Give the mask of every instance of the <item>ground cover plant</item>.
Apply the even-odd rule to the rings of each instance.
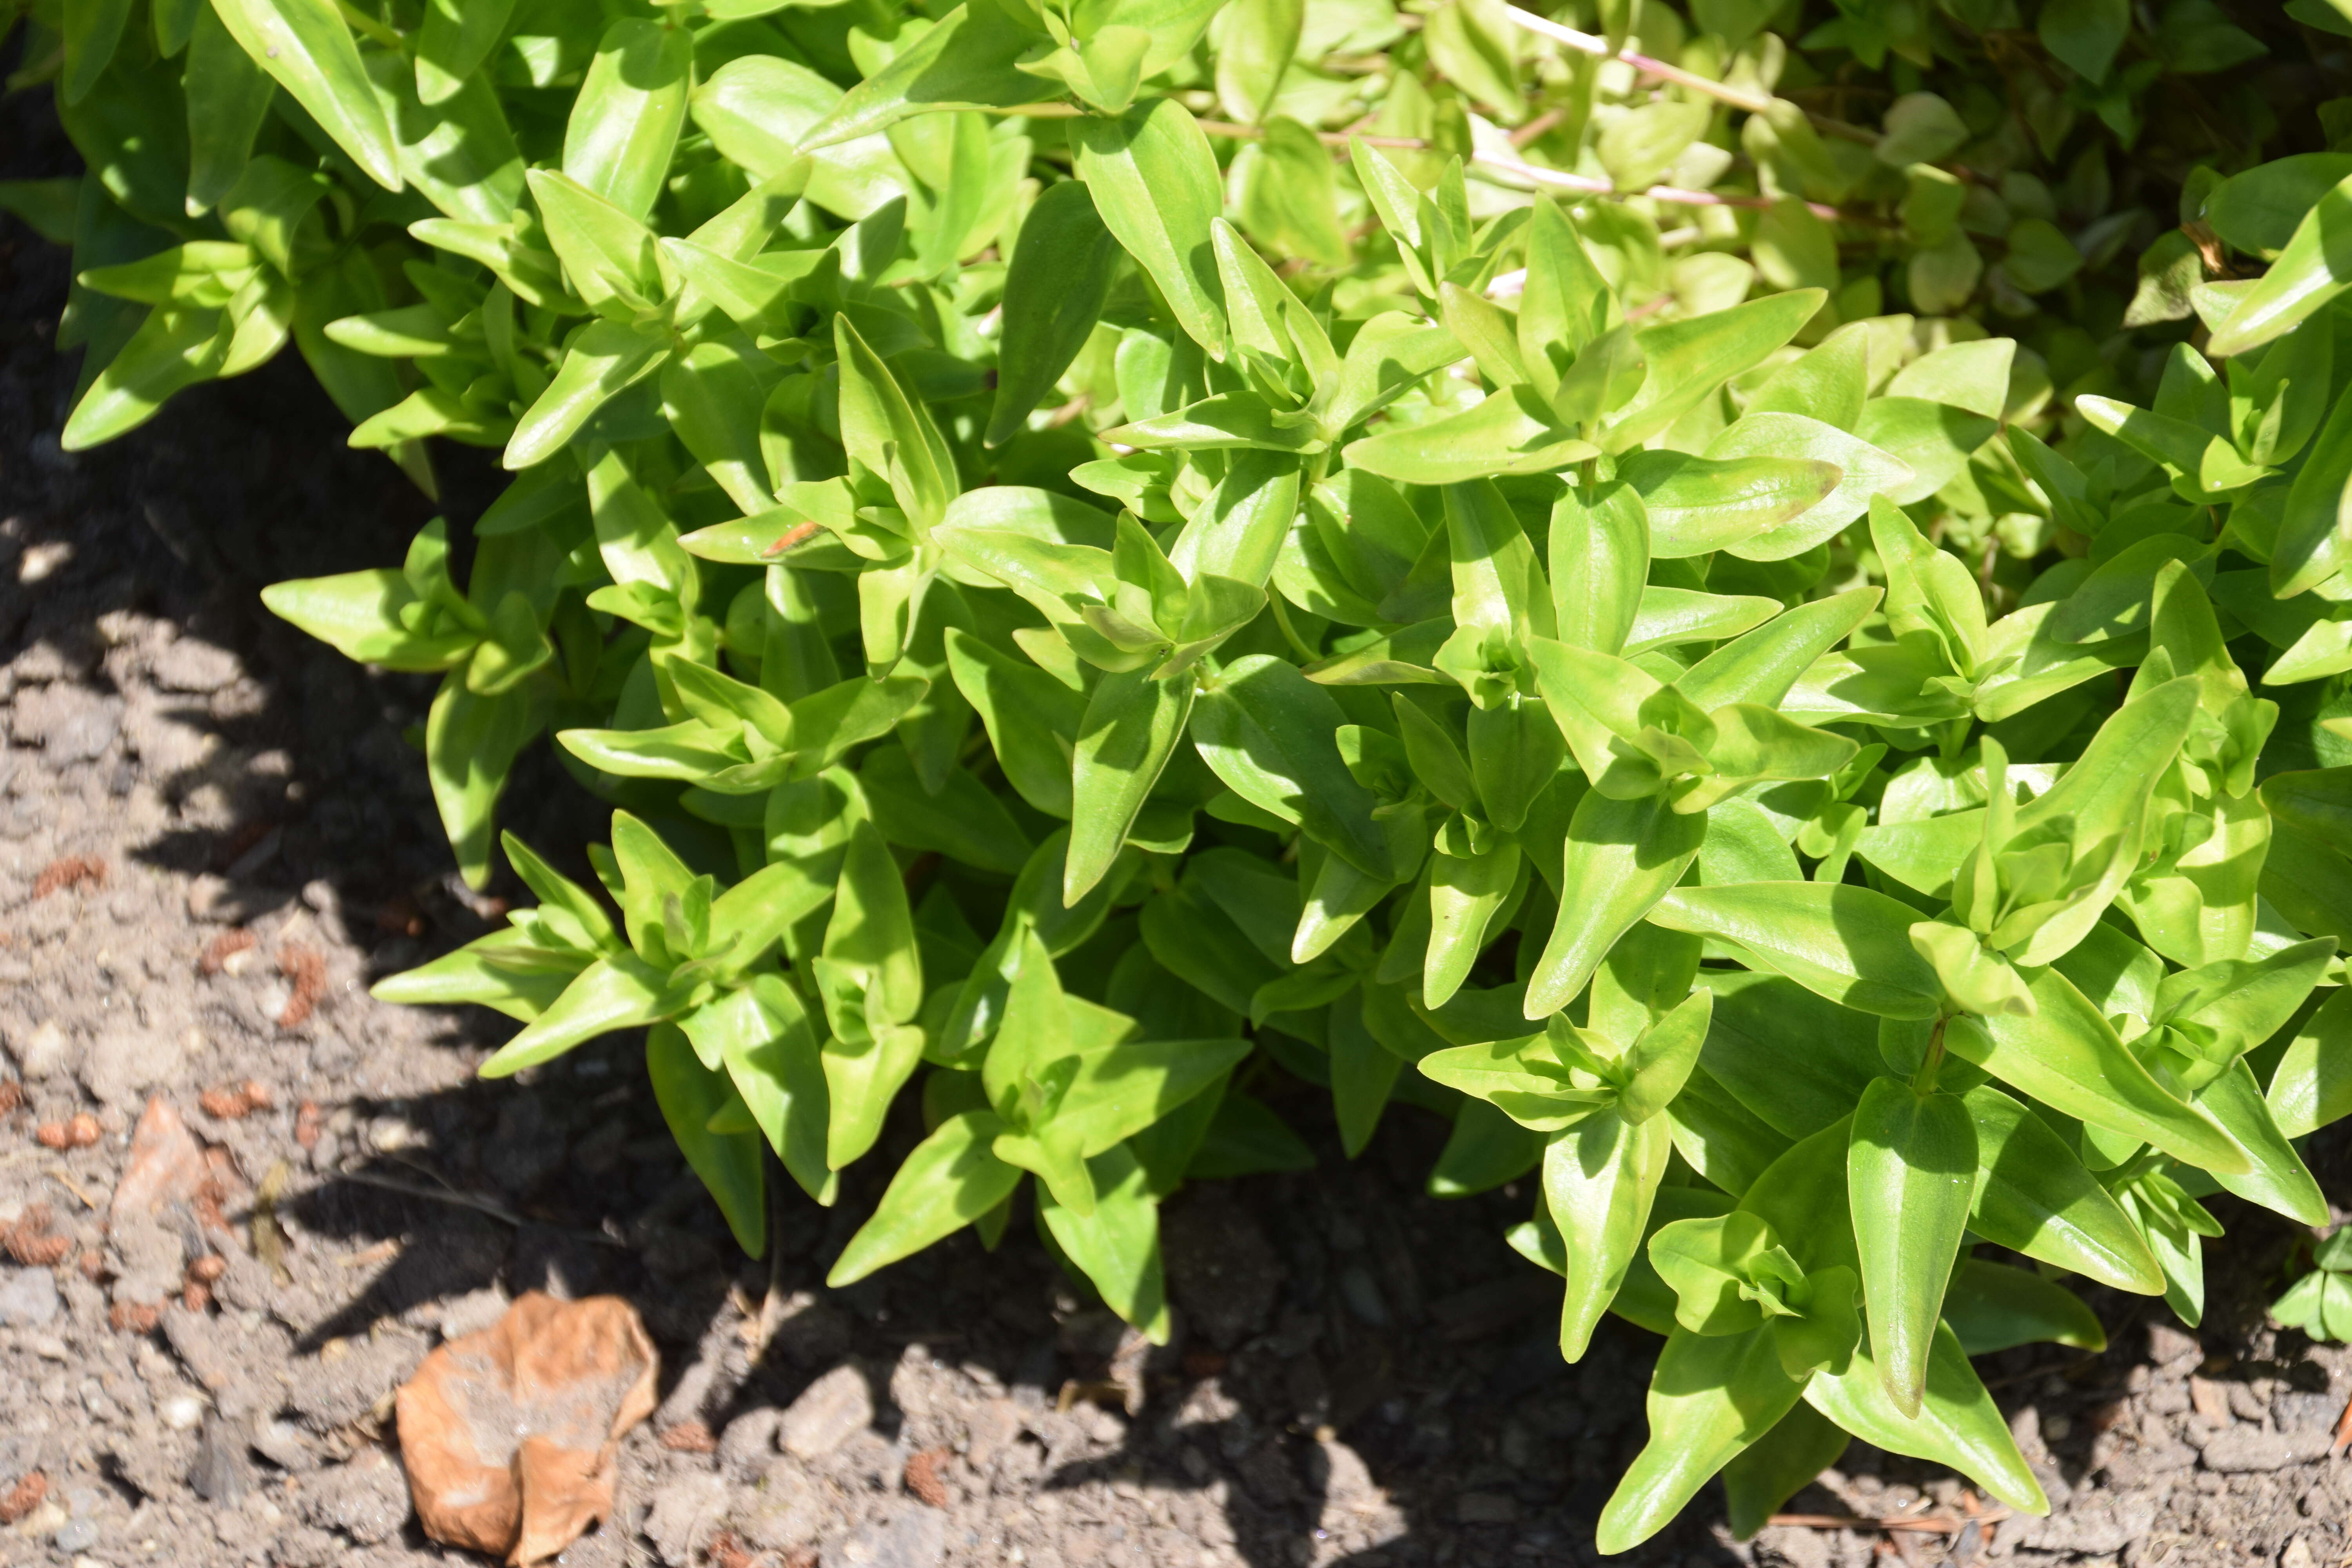
[[[665,1118],[748,1252],[766,1245],[769,1159],[822,1205],[909,1096],[928,1130],[832,1269],[846,1284],[970,1226],[992,1246],[1017,1215],[1122,1318],[1165,1336],[1156,1206],[1181,1184],[1312,1158],[1251,1086],[1277,1072],[1328,1086],[1350,1154],[1400,1100],[1453,1121],[1432,1189],[1468,1194],[1535,1173],[1541,1197],[1513,1245],[1564,1279],[1560,1349],[1573,1361],[1608,1310],[1664,1335],[1644,1447],[1601,1519],[1604,1551],[1646,1539],[1718,1473],[1743,1535],[1857,1436],[1957,1468],[2020,1510],[2045,1501],[1968,1356],[2037,1339],[2101,1342],[2068,1274],[2201,1311],[2205,1197],[2224,1191],[2313,1226],[2330,1216],[2295,1142],[2352,1110],[2339,936],[2352,928],[2352,100],[2320,97],[2352,22],[2328,0],[2246,17],[2200,0],[1570,5],[1549,16],[1485,0],[1108,0],[1100,5],[335,4],[329,0],[77,0],[25,13],[17,83],[51,89],[89,173],[0,195],[77,255],[62,343],[87,351],[65,445],[102,443],[184,390],[296,347],[355,428],[429,490],[433,437],[493,449],[513,480],[468,531],[426,528],[399,566],[271,587],[269,607],[360,661],[441,677],[420,744],[457,864],[478,886],[503,862],[539,900],[499,933],[381,985],[394,1000],[497,1006],[523,1026],[483,1070],[512,1074],[608,1032],[638,1029]],[[507,776],[541,743],[615,809],[588,889],[534,855]]]

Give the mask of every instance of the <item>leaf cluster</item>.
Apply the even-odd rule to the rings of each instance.
[[[1608,1310],[1664,1336],[1643,1448],[1601,1517],[1604,1551],[1645,1540],[1718,1472],[1745,1534],[1856,1436],[1958,1468],[2017,1510],[2047,1505],[1969,1357],[2034,1340],[2104,1343],[2067,1274],[2200,1312],[2214,1192],[2324,1223],[2297,1141],[2352,1110],[2341,937],[2352,931],[2352,155],[2194,138],[2165,109],[2271,46],[2205,0],[2137,12],[2105,0],[1601,3],[1543,16],[1490,0],[967,0],[961,6],[555,0],[59,0],[30,8],[25,80],[50,81],[89,174],[0,194],[77,253],[65,340],[89,349],[65,444],[90,447],[292,342],[370,447],[431,488],[433,437],[493,450],[512,480],[477,521],[464,584],[439,521],[393,567],[272,585],[269,608],[362,663],[436,676],[425,760],[457,863],[479,886],[504,862],[538,900],[495,933],[377,987],[397,1002],[491,1005],[519,1021],[493,1077],[637,1030],[662,1114],[747,1252],[765,1248],[772,1158],[820,1205],[911,1099],[925,1132],[831,1268],[844,1285],[969,1227],[993,1247],[1017,1215],[1120,1317],[1167,1337],[1157,1206],[1187,1182],[1312,1163],[1262,1090],[1279,1076],[1325,1089],[1351,1157],[1399,1102],[1451,1123],[1430,1190],[1456,1196],[1537,1177],[1514,1247],[1562,1277],[1561,1352],[1579,1359]],[[515,759],[542,742],[614,813],[583,885],[498,826]],[[2181,174],[2177,228],[2107,170],[2128,149]],[[2294,0],[2294,27],[2345,32],[2336,0]]]

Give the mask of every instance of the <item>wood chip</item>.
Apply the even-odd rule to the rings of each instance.
[[[252,950],[257,940],[249,929],[238,927],[219,932],[206,945],[198,961],[199,973],[207,976],[220,973],[236,954]]]
[[[657,1435],[658,1445],[668,1451],[703,1454],[717,1452],[718,1440],[706,1425],[699,1421],[686,1421],[663,1428]]]
[[[25,1476],[4,1496],[0,1496],[0,1525],[13,1524],[30,1514],[47,1498],[49,1483],[45,1472],[36,1470]]]
[[[937,1447],[917,1453],[908,1460],[905,1469],[906,1489],[925,1504],[943,1510],[950,1506],[951,1498],[942,1473],[954,1458],[951,1448]]]
[[[51,862],[39,872],[35,880],[31,896],[37,901],[59,891],[89,883],[104,883],[108,874],[108,867],[103,859],[76,856],[67,856]]]
[[[303,942],[289,941],[280,949],[278,958],[279,972],[293,984],[290,998],[276,1021],[281,1029],[294,1029],[309,1020],[325,994],[325,956]]]
[[[1885,1532],[1956,1533],[1968,1524],[1989,1525],[2010,1517],[2007,1509],[1994,1509],[1964,1517],[1950,1515],[1870,1517],[1848,1514],[1812,1514],[1796,1513],[1774,1514],[1766,1522],[1774,1527],[1819,1530],[1851,1530]]]

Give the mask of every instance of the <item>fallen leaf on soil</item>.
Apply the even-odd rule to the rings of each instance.
[[[178,1113],[160,1097],[151,1098],[133,1131],[128,1160],[114,1193],[109,1215],[110,1228],[133,1215],[158,1216],[175,1202],[193,1205],[212,1174],[203,1149]]]
[[[503,1554],[510,1564],[529,1564],[554,1556],[614,1507],[619,1440],[655,1409],[658,1357],[634,1308],[609,1295],[568,1302],[532,1291],[519,1298],[493,1327],[436,1348],[397,1394],[398,1430],[416,1509],[426,1533],[438,1542]]]
[[[26,1475],[0,1500],[0,1525],[13,1524],[32,1512],[46,1499],[49,1483],[45,1472],[36,1470]]]
[[[44,899],[56,892],[89,882],[104,882],[109,869],[104,860],[76,856],[67,856],[52,862],[42,869],[36,878],[31,896],[34,900]]]

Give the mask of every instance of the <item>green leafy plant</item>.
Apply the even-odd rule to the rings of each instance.
[[[2352,1280],[2346,1277],[2352,1269],[2352,1243],[2345,1239],[2346,1233],[2337,1231],[2320,1243],[2312,1253],[2313,1267],[2271,1304],[2271,1316],[2283,1325],[2299,1330],[2313,1339],[2342,1341],[2352,1337]]]
[[[2215,1192],[2315,1225],[2328,1214],[2294,1142],[2352,1110],[2340,936],[2352,930],[2352,441],[2345,154],[2190,147],[2175,215],[2116,202],[2106,161],[2150,134],[2150,105],[2264,44],[2210,5],[1994,4],[1605,5],[1544,16],[1489,0],[892,5],[335,5],[325,0],[79,0],[31,13],[24,79],[51,81],[89,174],[0,195],[77,252],[64,341],[88,346],[68,447],[131,430],[182,387],[254,366],[290,338],[355,427],[429,489],[433,436],[493,449],[514,479],[478,521],[462,588],[438,522],[391,569],[271,586],[270,608],[360,661],[440,676],[425,758],[459,868],[478,886],[504,859],[539,900],[494,934],[378,986],[394,1001],[492,1005],[522,1026],[484,1070],[517,1072],[611,1032],[640,1030],[664,1117],[747,1251],[765,1247],[768,1157],[822,1205],[911,1097],[924,1131],[831,1271],[846,1284],[969,1226],[993,1247],[1024,1202],[1045,1245],[1131,1324],[1168,1334],[1156,1207],[1187,1181],[1311,1163],[1312,1151],[1253,1089],[1277,1073],[1325,1088],[1350,1156],[1400,1100],[1452,1124],[1429,1187],[1456,1196],[1538,1178],[1514,1247],[1564,1278],[1561,1352],[1580,1358],[1606,1310],[1663,1336],[1644,1447],[1600,1521],[1604,1551],[1645,1540],[1718,1472],[1744,1535],[1857,1436],[1958,1469],[2019,1510],[2047,1504],[1969,1357],[2033,1341],[2104,1344],[2068,1273],[2200,1315]],[[615,814],[583,888],[497,826],[512,763],[541,738]]]

